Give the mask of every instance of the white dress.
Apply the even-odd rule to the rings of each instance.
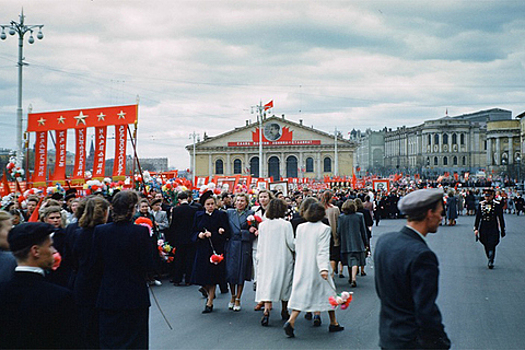
[[[335,286],[330,274],[327,281],[321,277],[320,272],[324,270],[330,272],[329,250],[330,242],[331,228],[320,221],[316,223],[307,222],[299,225],[296,234],[296,258],[294,271],[292,293],[289,302],[289,309],[309,312],[333,310],[327,298],[336,294],[331,286]]]
[[[258,266],[257,267],[257,278],[256,301],[259,302],[265,301],[269,302],[288,301],[291,293],[294,261],[293,259],[294,243],[293,229],[291,223],[281,218],[279,219],[267,219],[259,224],[259,231],[257,255]]]

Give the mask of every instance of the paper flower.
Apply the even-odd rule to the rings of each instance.
[[[153,234],[153,225],[152,221],[148,218],[144,217],[141,216],[136,219],[134,223],[138,225],[144,226],[148,228],[150,236],[154,235]]]
[[[210,258],[210,263],[217,265],[221,262],[222,262],[224,258],[223,254],[217,255],[219,254],[212,254]]]
[[[58,269],[61,263],[61,256],[59,252],[55,252],[53,255],[54,261],[54,263],[52,267],[52,271],[53,269],[54,271]]]
[[[256,227],[258,227],[258,224],[262,222],[262,218],[256,215],[250,215],[247,217],[247,221],[248,225]]]
[[[342,311],[348,308],[349,304],[352,300],[352,296],[353,292],[347,292],[345,291],[335,296],[330,296],[329,298],[329,302],[332,307],[332,309],[336,309],[337,307],[341,307]]]

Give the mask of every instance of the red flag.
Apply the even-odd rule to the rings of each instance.
[[[2,196],[6,196],[10,194],[11,192],[11,191],[7,178],[6,172],[4,171],[2,179],[3,188],[3,192]]]
[[[357,179],[355,173],[355,171],[352,176],[352,182],[351,180],[352,188],[355,189],[356,189],[357,183]]]
[[[44,197],[41,197],[37,205],[28,221],[29,222],[38,222],[39,216],[39,211],[43,198]]]
[[[271,108],[273,108],[273,100],[271,100],[271,101],[264,105],[264,109],[265,111]]]

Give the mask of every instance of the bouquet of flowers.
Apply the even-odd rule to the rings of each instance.
[[[258,224],[262,222],[262,218],[256,215],[249,215],[247,218],[247,222],[249,226],[258,227]]]
[[[338,294],[335,296],[330,296],[329,298],[329,302],[331,305],[333,309],[336,309],[339,305],[343,311],[344,310],[349,306],[349,304],[352,300],[352,296],[353,292],[349,292],[343,291],[342,293]]]
[[[165,261],[169,263],[173,262],[174,258],[174,255],[176,251],[176,248],[172,246],[167,242],[166,243],[163,239],[159,239],[157,243],[160,257]]]

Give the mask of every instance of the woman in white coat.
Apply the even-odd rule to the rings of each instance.
[[[256,298],[257,303],[264,302],[264,314],[261,320],[261,325],[268,326],[270,311],[272,307],[272,302],[282,301],[282,306],[281,317],[285,320],[289,317],[287,305],[291,292],[293,273],[293,263],[294,239],[292,226],[290,222],[285,220],[284,217],[287,207],[286,203],[282,200],[278,199],[272,199],[269,204],[266,213],[267,220],[260,223],[259,228],[257,258],[258,264]]]
[[[289,337],[294,337],[294,330],[295,320],[301,311],[314,312],[314,326],[321,326],[320,311],[328,311],[330,320],[329,331],[334,332],[341,331],[345,328],[337,322],[335,313],[328,300],[334,293],[333,289],[334,283],[330,274],[330,258],[329,254],[330,246],[331,228],[320,221],[326,216],[324,206],[317,202],[311,204],[305,212],[304,217],[308,222],[298,225],[296,239],[296,258],[294,272],[292,292],[288,306],[293,310],[290,317],[283,327],[285,334]]]

